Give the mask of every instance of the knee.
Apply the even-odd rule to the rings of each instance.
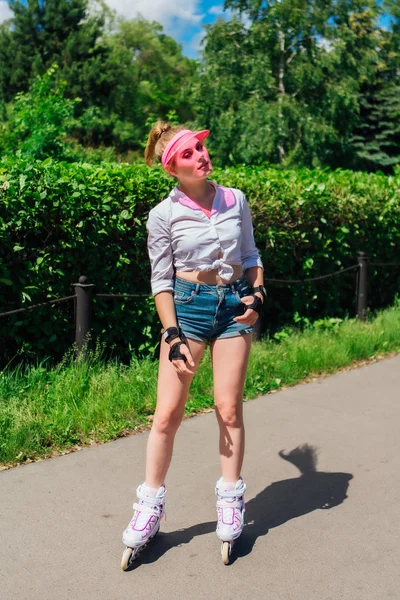
[[[182,420],[182,415],[180,411],[173,411],[171,412],[156,413],[154,416],[153,425],[152,427],[157,433],[165,435],[175,434]]]
[[[216,405],[216,411],[219,422],[230,428],[241,428],[243,425],[243,417],[242,402],[238,403],[237,402],[231,404],[229,403],[221,405]]]

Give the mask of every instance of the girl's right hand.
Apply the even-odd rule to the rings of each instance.
[[[181,343],[179,350],[181,354],[183,354],[186,358],[187,362],[181,359],[174,359],[171,361],[178,375],[193,374],[193,371],[188,368],[188,365],[195,368],[195,364],[191,355],[189,347],[185,343]],[[180,342],[180,339],[171,341],[170,348],[176,343]]]

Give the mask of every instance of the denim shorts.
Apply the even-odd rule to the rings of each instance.
[[[246,335],[253,332],[253,326],[241,324],[233,320],[236,317],[243,315],[245,311],[245,306],[239,299],[250,294],[248,285],[244,276],[230,284],[216,285],[209,285],[190,282],[180,278],[175,278],[174,285],[174,299],[178,322],[187,338],[203,342]]]

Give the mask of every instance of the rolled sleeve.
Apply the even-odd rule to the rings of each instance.
[[[241,255],[242,266],[244,271],[252,267],[257,266],[263,268],[263,264],[259,255],[259,252],[255,244],[251,213],[247,200],[243,195],[242,210],[242,232]]]
[[[173,291],[174,268],[173,265],[173,255],[171,246],[169,226],[165,217],[160,214],[153,209],[149,214],[148,220],[146,226],[148,233],[147,244],[151,267],[151,287],[153,296],[163,291]]]

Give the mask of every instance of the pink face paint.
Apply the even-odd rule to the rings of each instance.
[[[211,162],[207,150],[201,141],[196,138],[190,138],[175,155],[174,166],[174,171],[179,179],[182,178],[198,179],[202,179],[210,174],[212,170]]]
[[[161,161],[164,168],[168,171],[168,166],[171,162],[174,156],[185,146],[187,142],[194,138],[201,141],[205,139],[209,134],[209,130],[203,130],[196,132],[189,130],[182,130],[175,135],[168,143],[163,153]]]

